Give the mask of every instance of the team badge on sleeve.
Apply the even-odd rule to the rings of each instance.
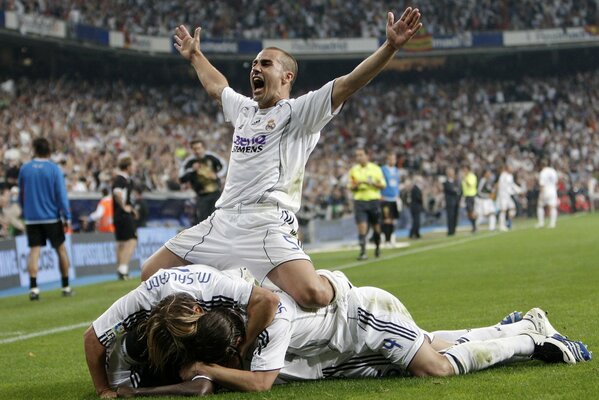
[[[276,125],[275,121],[274,119],[270,119],[267,123],[265,127],[266,132],[267,131],[271,131],[275,129]]]

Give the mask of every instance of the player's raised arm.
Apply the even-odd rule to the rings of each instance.
[[[355,68],[352,72],[337,79],[334,86],[332,94],[332,110],[336,109],[355,92],[367,84],[376,76],[377,76],[402,46],[410,40],[421,27],[420,19],[421,15],[417,8],[408,7],[404,12],[400,18],[396,21],[393,13],[389,12],[387,16],[386,35],[386,40],[384,44]]]
[[[228,82],[224,76],[212,65],[200,50],[200,27],[196,28],[192,37],[185,26],[181,25],[175,29],[175,47],[183,57],[190,61],[196,72],[201,83],[209,95],[218,102],[221,103],[221,96],[223,89],[228,86]]]

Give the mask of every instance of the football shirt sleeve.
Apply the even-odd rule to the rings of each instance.
[[[311,91],[304,95],[299,97],[291,102],[294,114],[301,122],[306,132],[312,134],[319,133],[322,128],[340,111],[343,105],[339,106],[336,110],[332,110],[332,104],[331,99],[334,81],[330,81],[319,89],[315,91]]]

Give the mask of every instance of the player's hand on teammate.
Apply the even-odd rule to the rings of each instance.
[[[395,21],[395,17],[392,12],[388,12],[387,18],[386,33],[387,41],[394,49],[398,50],[413,37],[422,26],[420,22],[421,15],[419,10],[416,8],[408,7],[397,21]]]
[[[175,42],[174,46],[185,59],[191,60],[192,56],[200,52],[200,34],[201,28],[197,27],[194,32],[194,36],[192,37],[185,26],[181,25],[175,29]]]

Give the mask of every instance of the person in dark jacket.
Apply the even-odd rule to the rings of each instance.
[[[459,205],[461,194],[460,184],[456,178],[454,169],[449,168],[446,173],[446,180],[443,184],[443,188],[444,192],[446,209],[448,230],[447,235],[451,236],[455,234],[458,218]]]
[[[422,192],[420,188],[421,184],[421,178],[418,176],[414,178],[411,190],[410,191],[410,200],[409,204],[412,220],[412,224],[409,236],[411,238],[419,239],[421,237],[420,232],[420,217],[423,210],[423,201]]]

